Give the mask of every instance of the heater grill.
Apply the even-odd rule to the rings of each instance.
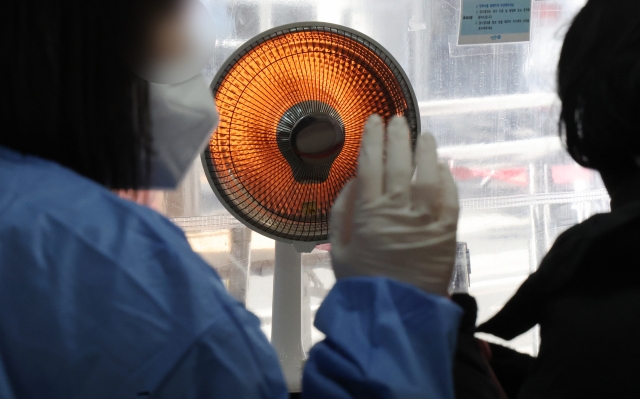
[[[414,143],[420,130],[415,96],[406,76],[396,61],[374,41],[355,31],[335,25],[319,23],[303,23],[280,27],[264,33],[243,45],[223,66],[211,85],[220,114],[220,123],[202,157],[208,179],[217,196],[232,214],[254,230],[283,242],[326,242],[328,238],[329,211],[335,199],[348,180],[355,175],[363,128],[367,118],[377,113],[387,120],[394,115],[404,115],[408,119]]]

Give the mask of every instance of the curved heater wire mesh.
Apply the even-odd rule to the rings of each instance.
[[[374,41],[350,29],[329,24],[307,23],[276,28],[249,41],[230,58],[213,81],[212,88],[220,114],[220,122],[203,156],[203,163],[211,186],[228,210],[251,228],[280,241],[325,242],[328,238],[328,218],[331,205],[347,181],[355,175],[364,124],[369,115],[378,114],[387,119],[394,115],[405,115],[409,121],[414,143],[419,131],[419,121],[415,96],[405,74],[395,60]],[[304,143],[320,143],[321,149],[304,150]],[[321,126],[315,130],[304,130],[308,126]],[[303,132],[297,136],[296,129]]]

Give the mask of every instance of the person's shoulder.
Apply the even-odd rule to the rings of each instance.
[[[169,247],[185,250],[189,247],[183,232],[166,218],[153,210],[121,198],[98,184],[70,170],[55,163],[35,158],[14,156],[11,161],[0,164],[0,233],[8,228],[13,232],[21,232],[21,236],[26,239],[30,238],[45,245],[56,240],[37,240],[37,237],[58,236],[75,237],[79,243],[85,246],[99,247],[101,252],[115,253],[131,250],[141,250],[145,248],[165,244]]]
[[[580,269],[593,258],[613,250],[611,246],[611,238],[619,235],[630,227],[636,226],[640,227],[640,203],[614,211],[595,215],[583,222],[568,229],[559,236],[543,260],[536,275],[542,280],[548,281],[545,284],[552,280],[561,285],[569,281],[575,274]]]
[[[565,252],[577,246],[585,247],[604,236],[611,234],[620,229],[630,224],[640,221],[640,203],[636,203],[616,211],[598,214],[593,216],[581,223],[575,225],[565,231],[559,235],[550,252]]]
[[[77,285],[79,279],[99,285],[97,289],[112,290],[108,295],[119,295],[122,299],[151,294],[158,301],[175,301],[184,307],[197,307],[198,321],[206,324],[213,320],[213,314],[222,307],[232,305],[231,299],[225,295],[226,290],[214,269],[193,251],[183,231],[166,218],[153,210],[121,198],[98,184],[54,163],[39,160],[14,167],[9,174],[0,159],[0,269],[5,265],[7,273],[18,273],[31,281],[48,281],[52,274],[64,272],[66,277],[58,282],[68,291]],[[181,319],[191,312],[170,315]],[[18,263],[20,268],[10,267]]]

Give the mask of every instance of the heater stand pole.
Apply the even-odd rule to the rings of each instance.
[[[302,344],[302,285],[301,254],[290,244],[276,242],[275,253],[275,266],[273,288],[273,303],[271,343],[277,351],[286,381],[290,392],[301,392],[301,385],[302,369],[305,356]]]

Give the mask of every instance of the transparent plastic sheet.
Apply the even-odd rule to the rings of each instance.
[[[251,0],[204,0],[216,20],[216,51],[205,72],[210,81],[226,58],[243,43],[263,31],[281,24],[314,20],[342,24],[367,34],[384,46],[402,65],[413,84],[420,106],[423,129],[431,131],[437,139],[442,160],[449,163],[459,187],[462,210],[458,240],[468,244],[471,268],[470,291],[479,302],[479,321],[485,320],[500,309],[527,276],[536,269],[541,259],[560,233],[594,214],[609,211],[609,199],[598,174],[578,167],[564,152],[557,134],[559,105],[555,93],[555,69],[565,30],[585,0],[532,0],[532,40],[528,43],[498,45],[460,46],[456,44],[461,0],[367,0]],[[163,211],[185,230],[194,248],[218,270],[232,293],[261,318],[264,332],[269,336],[271,319],[274,242],[249,231],[228,215],[211,190],[198,159],[178,190],[164,194]],[[313,254],[303,255],[305,302],[309,308],[303,316],[305,349],[322,337],[311,325],[315,311],[334,282],[328,252],[317,249]],[[539,339],[534,330],[508,344],[521,351],[536,353]]]

